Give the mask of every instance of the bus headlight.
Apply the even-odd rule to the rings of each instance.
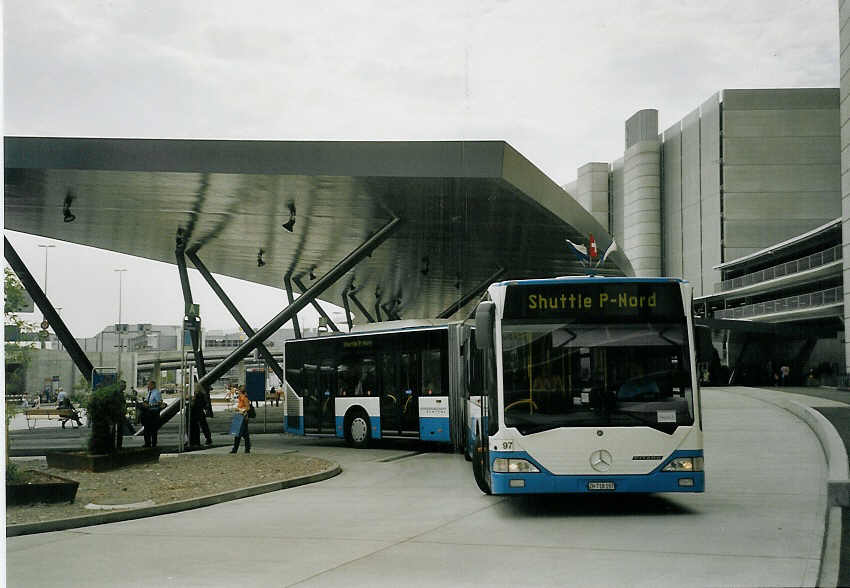
[[[539,469],[530,462],[524,459],[510,458],[496,458],[493,463],[493,472],[500,473],[538,473]]]
[[[662,471],[681,472],[699,472],[703,471],[704,463],[704,458],[700,456],[696,457],[681,457],[673,459],[664,467]]]

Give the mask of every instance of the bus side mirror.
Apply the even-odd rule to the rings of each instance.
[[[695,351],[697,363],[709,362],[712,358],[712,353],[713,347],[710,327],[698,325],[694,327]]]
[[[475,317],[476,330],[475,337],[477,350],[486,350],[491,348],[493,344],[493,332],[495,309],[495,303],[491,301],[480,302],[476,310]]]

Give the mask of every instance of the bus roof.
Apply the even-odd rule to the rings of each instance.
[[[447,319],[412,319],[408,320],[403,320],[385,321],[361,325],[357,325],[349,332],[345,332],[335,333],[319,337],[285,340],[283,345],[309,341],[330,340],[348,337],[354,337],[375,334],[383,334],[406,331],[434,329],[445,328],[452,324],[460,324],[462,321]]]
[[[402,320],[387,321],[357,325],[351,330],[351,334],[380,331],[390,331],[419,328],[434,327],[440,327],[459,322],[458,320],[444,319],[404,319]]]
[[[509,280],[495,283],[494,285],[500,286],[517,285],[525,285],[532,286],[537,285],[567,283],[591,283],[595,282],[602,283],[668,283],[672,282],[681,283],[688,283],[687,280],[671,277],[610,277],[590,275],[591,276],[563,276],[552,278],[520,280]]]

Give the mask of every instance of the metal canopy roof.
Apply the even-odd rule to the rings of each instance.
[[[310,272],[319,277],[395,215],[405,221],[398,231],[320,298],[341,305],[341,293],[352,281],[358,298],[371,313],[378,296],[382,304],[397,304],[395,310],[404,318],[432,318],[502,267],[502,279],[558,276],[585,272],[564,244],[566,238],[583,243],[592,232],[603,249],[612,241],[598,222],[554,182],[505,142],[299,142],[5,137],[5,226],[9,229],[173,263],[178,227],[187,234],[187,248],[199,246],[198,255],[210,271],[280,288],[287,271],[310,287]],[[621,251],[615,251],[598,274],[631,275],[634,271]],[[69,192],[74,198],[70,207],[76,221],[63,223],[63,204]],[[290,203],[297,209],[292,233],[281,227],[290,219]],[[258,250],[262,249],[265,266],[257,267]]]

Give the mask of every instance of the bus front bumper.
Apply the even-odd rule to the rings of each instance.
[[[705,471],[674,472],[662,471],[666,464],[677,457],[702,456],[702,451],[676,451],[654,470],[648,474],[636,475],[555,475],[548,471],[524,452],[515,452],[491,454],[491,490],[493,494],[595,493],[612,493],[705,492]],[[496,457],[525,459],[533,463],[541,471],[533,473],[500,473],[492,472],[492,462]]]

